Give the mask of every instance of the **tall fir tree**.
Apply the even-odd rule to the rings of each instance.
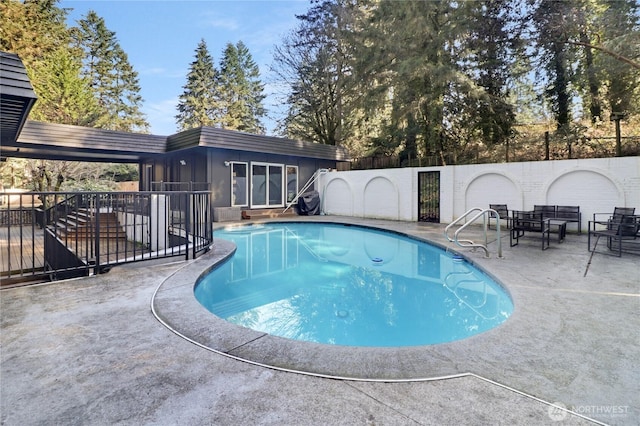
[[[114,83],[111,88],[110,93],[112,101],[110,108],[110,115],[114,124],[111,128],[114,130],[129,131],[135,130],[147,132],[149,126],[144,115],[141,110],[143,100],[140,94],[140,87],[137,73],[128,61],[128,56],[117,43],[114,47],[113,67]]]
[[[216,89],[217,72],[213,63],[213,59],[208,50],[205,40],[203,38],[197,46],[195,53],[195,60],[191,63],[183,93],[179,96],[179,102],[177,107],[178,113],[175,117],[177,122],[178,130],[185,130],[196,127],[205,126],[217,126],[219,122],[217,117],[219,110],[219,104]]]
[[[635,0],[601,0],[604,4],[604,11],[599,17],[598,25],[600,37],[597,41],[608,53],[598,50],[593,53],[597,55],[596,64],[596,71],[604,88],[604,101],[611,113],[621,114],[627,117],[631,115],[640,113],[640,4]],[[617,56],[612,55],[611,52],[617,52]]]
[[[56,6],[57,0],[27,0],[23,1],[9,0],[0,0],[0,49],[18,54],[21,58],[26,67],[31,79],[37,78],[39,67],[45,66],[49,55],[55,52],[59,49],[68,47],[70,41],[66,21],[67,11]]]
[[[406,155],[437,156],[442,164],[447,164],[446,155],[456,157],[459,146],[447,133],[446,125],[447,103],[451,101],[451,87],[464,79],[453,55],[457,36],[461,27],[456,24],[463,21],[459,15],[462,11],[450,2],[442,0],[433,1],[381,2],[372,5],[361,26],[361,33],[356,36],[356,72],[368,91],[368,95],[378,108],[389,108],[389,117],[386,123],[385,133],[394,139],[398,149],[405,151]]]
[[[80,78],[81,63],[79,58],[73,57],[70,50],[61,48],[49,56],[48,66],[44,68],[39,80],[38,103],[48,106],[47,108],[37,108],[30,114],[30,118],[34,120],[57,123],[93,127],[99,115],[99,111],[96,99],[93,94],[86,79]]]
[[[487,146],[494,147],[507,144],[514,131],[515,119],[514,107],[510,102],[510,90],[513,85],[513,59],[522,48],[519,35],[507,31],[514,19],[509,15],[513,7],[512,1],[498,0],[482,0],[462,4],[468,17],[466,22],[467,32],[463,32],[459,40],[457,56],[463,71],[469,78],[469,83],[464,92],[463,112],[458,110],[456,126],[467,129],[466,137],[472,136],[472,132],[477,132]]]
[[[96,127],[114,130],[147,132],[149,126],[141,109],[142,100],[137,72],[131,66],[126,55],[118,43],[115,33],[108,29],[103,18],[99,16],[93,11],[89,11],[85,17],[78,21],[78,26],[72,31],[75,47],[83,52],[83,76],[87,79],[92,90],[97,98],[100,111],[100,117],[96,123]]]
[[[56,7],[57,0],[27,0],[23,2],[14,0],[0,0],[0,50],[7,51],[18,54],[26,68],[32,85],[38,97],[28,119],[40,121],[94,127],[98,116],[97,101],[86,79],[81,76],[81,52],[71,46],[71,35],[66,23],[67,10]],[[47,190],[60,190],[66,180],[79,177],[76,168],[85,164],[51,160],[39,160],[11,158],[0,165],[0,170],[6,179],[5,183],[13,187]]]
[[[220,96],[220,114],[219,123],[222,128],[242,131],[251,133],[264,134],[265,129],[261,121],[266,113],[263,103],[264,97],[264,87],[260,80],[260,71],[244,42],[240,41],[235,44],[228,43],[221,58],[219,66],[219,75],[217,81],[217,85]]]
[[[577,34],[577,28],[575,20],[576,16],[572,11],[573,3],[553,0],[539,0],[533,12],[531,19],[537,30],[536,42],[538,50],[538,59],[542,66],[539,71],[544,71],[547,84],[546,85],[545,95],[550,104],[559,130],[567,131],[571,119],[572,101],[573,96],[571,86],[574,75],[571,65],[576,58],[576,50],[566,43],[567,39]]]
[[[109,90],[113,83],[113,77],[111,73],[113,58],[113,47],[116,43],[115,33],[107,29],[104,19],[98,16],[96,12],[90,10],[85,17],[77,22],[78,26],[72,29],[72,33],[75,47],[83,52],[83,75],[89,82],[90,87],[94,92],[101,108],[103,109],[104,120],[107,121],[109,98]]]
[[[89,105],[82,100],[87,93],[76,93],[73,88],[81,91],[85,90],[77,65],[78,57],[69,49],[70,34],[65,22],[67,11],[56,6],[57,0],[27,0],[23,2],[12,0],[1,0],[0,5],[0,50],[18,54],[25,66],[30,80],[38,97],[30,115],[31,119],[58,123],[75,124],[92,124],[94,117],[90,114],[83,118],[76,115]]]

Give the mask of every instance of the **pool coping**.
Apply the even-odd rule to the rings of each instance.
[[[381,226],[364,225],[369,228],[381,229],[427,242],[460,255],[500,284],[514,301],[514,309],[510,318],[499,326],[476,335],[458,341],[422,346],[396,347],[357,347],[322,344],[292,340],[260,332],[230,323],[212,314],[196,300],[193,290],[199,278],[235,252],[235,244],[225,240],[215,240],[213,248],[210,252],[187,264],[159,285],[152,298],[151,307],[154,316],[174,333],[203,348],[222,355],[268,368],[316,376],[348,380],[394,382],[436,380],[475,374],[485,358],[489,354],[486,348],[497,348],[512,333],[518,317],[517,303],[509,287],[499,280],[489,271],[464,254],[437,242]],[[354,224],[332,217],[321,221],[342,224]],[[479,355],[478,348],[484,348]]]

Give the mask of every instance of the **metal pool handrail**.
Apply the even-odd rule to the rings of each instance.
[[[476,207],[469,210],[445,228],[444,234],[448,241],[456,243],[459,247],[477,247],[482,248],[485,252],[485,257],[489,257],[487,230],[487,224],[488,214],[493,214],[496,218],[496,237],[498,245],[498,258],[502,258],[502,247],[500,235],[500,215],[495,209],[484,209]],[[470,240],[464,240],[457,238],[461,231],[481,217],[483,218],[483,226],[484,244],[480,244]],[[453,238],[449,236],[449,229],[460,222],[465,219],[474,212],[478,212],[473,216],[467,222],[455,231]]]

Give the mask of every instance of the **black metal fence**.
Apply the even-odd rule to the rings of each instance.
[[[0,278],[4,284],[45,279],[53,280],[100,273],[118,264],[171,257],[194,258],[208,250],[213,242],[210,191],[155,191],[151,192],[80,192],[0,193]]]
[[[211,186],[210,182],[196,182],[192,181],[182,182],[175,182],[155,181],[151,181],[151,191],[177,191],[175,190],[183,191],[205,191],[210,190]]]
[[[570,144],[558,137],[547,138],[543,136],[532,140],[526,139],[512,142],[508,145],[495,146],[491,149],[474,147],[455,155],[449,153],[401,159],[399,155],[379,155],[368,157],[354,158],[348,163],[339,164],[338,170],[360,170],[407,167],[428,167],[448,165],[483,164],[508,161],[509,162],[536,161],[570,159],[599,158],[613,157],[617,155],[616,138],[610,137],[604,137],[579,140]],[[627,136],[620,139],[620,156],[635,156],[640,155],[640,136]]]

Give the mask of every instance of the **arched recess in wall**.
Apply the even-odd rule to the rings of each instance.
[[[334,178],[328,182],[324,189],[322,197],[324,198],[322,201],[323,211],[328,214],[342,215],[349,216],[353,216],[353,206],[354,194],[348,182],[341,178]]]
[[[579,170],[572,170],[558,176],[550,182],[545,192],[546,196],[546,203],[552,205],[560,205],[583,206],[588,199],[590,208],[594,211],[583,211],[583,221],[590,219],[593,212],[612,212],[615,206],[625,206],[624,189],[602,171],[590,169],[581,169]]]
[[[523,207],[523,192],[515,180],[504,174],[493,172],[485,172],[474,177],[469,183],[465,191],[465,211],[475,207],[485,208],[489,208],[489,204],[506,204],[509,210],[521,210]]]
[[[381,176],[377,176],[368,181],[364,188],[363,199],[363,213],[364,217],[375,218],[391,219],[395,220],[399,219],[399,196],[397,188],[392,181],[385,177]]]

